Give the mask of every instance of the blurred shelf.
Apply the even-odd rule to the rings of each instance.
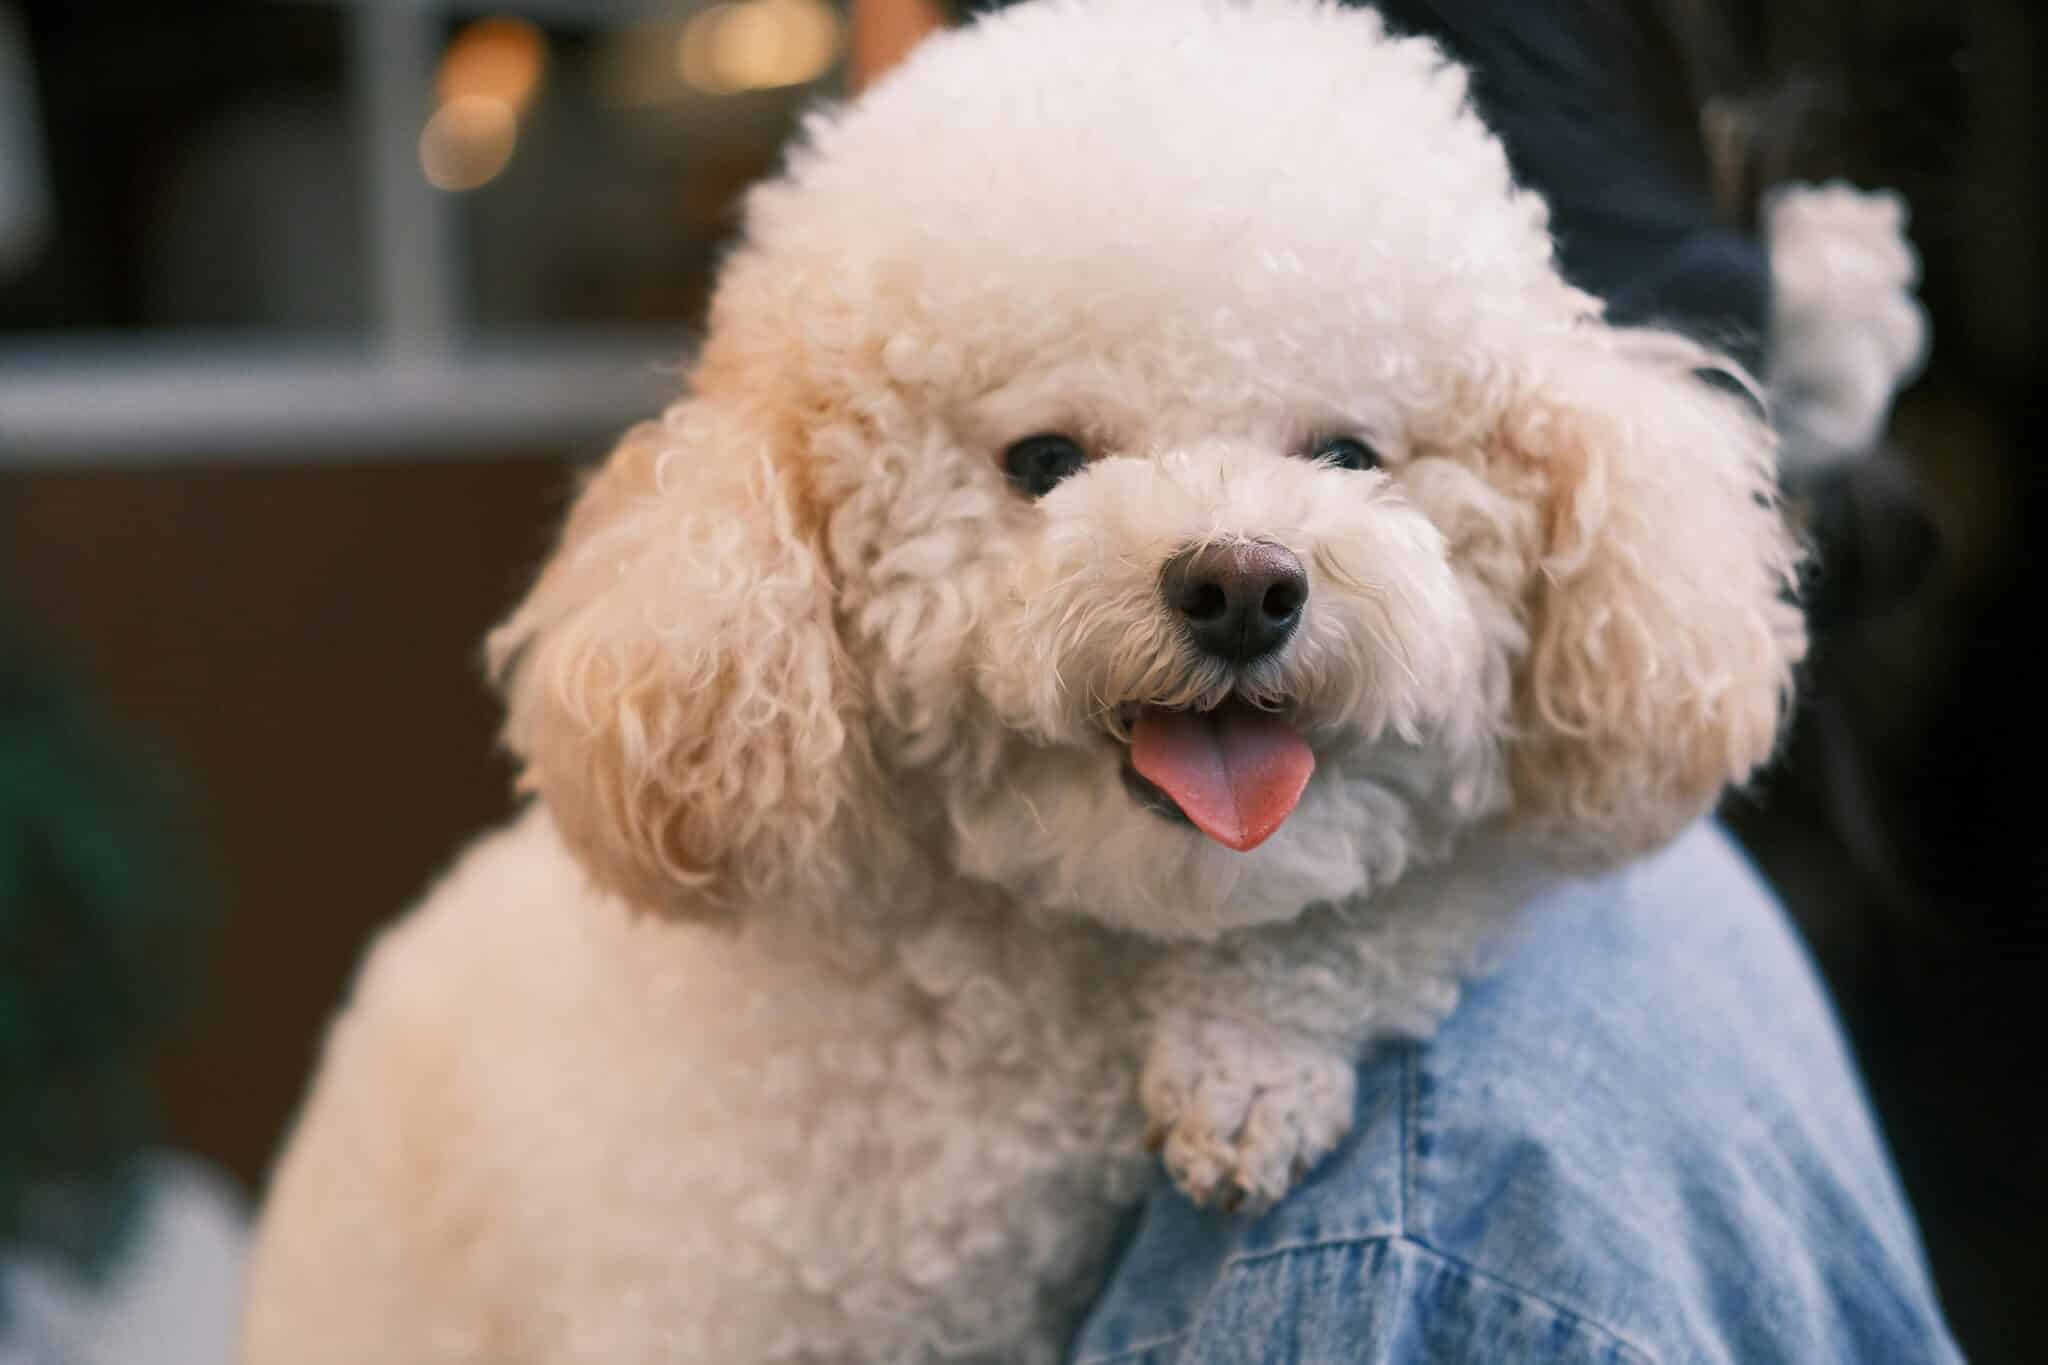
[[[686,346],[679,330],[671,332],[555,336],[487,342],[405,361],[366,345],[284,345],[255,342],[140,342],[133,339],[12,341],[0,349],[0,469],[135,465],[171,461],[288,461],[475,453],[560,452],[581,442],[598,443],[659,410],[677,394]]]

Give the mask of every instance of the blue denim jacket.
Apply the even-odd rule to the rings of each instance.
[[[1961,1359],[1936,1305],[1916,1233],[1820,985],[1775,902],[1719,830],[1702,827],[1645,864],[1554,896],[1528,911],[1499,963],[1430,1044],[1385,1047],[1362,1068],[1356,1128],[1348,1142],[1284,1203],[1256,1222],[1198,1211],[1164,1188],[1139,1213],[1115,1275],[1075,1343],[1076,1365],[1318,1365],[1322,1362],[1661,1362],[1947,1362]]]

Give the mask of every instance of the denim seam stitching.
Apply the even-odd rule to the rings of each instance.
[[[1108,1355],[1094,1355],[1077,1359],[1074,1365],[1112,1365],[1116,1362],[1130,1360],[1163,1347],[1172,1345],[1185,1339],[1189,1329],[1178,1331],[1125,1346]]]
[[[1308,1240],[1236,1255],[1226,1263],[1226,1269],[1234,1269],[1272,1258],[1304,1252],[1368,1246],[1374,1243],[1397,1243],[1406,1245],[1493,1289],[1539,1303],[1553,1313],[1588,1328],[1643,1365],[1659,1365],[1656,1356],[1598,1318],[1436,1248],[1406,1232]]]
[[[1414,1117],[1417,1099],[1419,1056],[1419,1047],[1409,1044],[1403,1046],[1401,1087],[1398,1109],[1398,1145],[1400,1164],[1397,1180],[1396,1225],[1401,1235],[1406,1235],[1409,1225],[1409,1211],[1411,1204],[1414,1160],[1411,1148],[1414,1138]]]

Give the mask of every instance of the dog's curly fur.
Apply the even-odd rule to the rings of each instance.
[[[785,175],[755,191],[685,400],[626,440],[584,493],[541,580],[489,645],[533,807],[478,847],[371,955],[273,1186],[255,1266],[246,1350],[251,1361],[1027,1361],[1053,1358],[1155,1146],[1192,1197],[1261,1208],[1331,1147],[1349,1124],[1353,1061],[1370,1038],[1432,1028],[1496,922],[1544,875],[1629,858],[1671,836],[1771,752],[1804,636],[1788,594],[1798,553],[1773,502],[1773,442],[1748,399],[1700,378],[1714,360],[1675,336],[1616,330],[1555,269],[1544,211],[1467,105],[1465,74],[1425,41],[1389,38],[1373,14],[1292,0],[1047,0],[932,42],[862,102],[812,119]],[[1319,759],[1299,809],[1267,844],[1236,854],[1147,809],[1121,781],[1132,705],[1212,706],[1234,692],[1283,709]],[[1308,567],[1306,619],[1280,654],[1237,668],[1194,654],[1156,589],[1163,561],[1190,542],[1277,539]],[[999,453],[1044,430],[1082,438],[1091,463],[1036,502],[1007,484]],[[1301,457],[1314,436],[1368,439],[1382,466],[1356,471]]]

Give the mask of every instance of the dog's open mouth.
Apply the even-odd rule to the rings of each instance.
[[[1216,842],[1240,852],[1251,851],[1275,833],[1295,809],[1316,764],[1312,750],[1286,717],[1234,697],[1212,710],[1199,712],[1144,705],[1137,708],[1130,727],[1131,740],[1123,776],[1141,803],[1164,816],[1182,818]]]

